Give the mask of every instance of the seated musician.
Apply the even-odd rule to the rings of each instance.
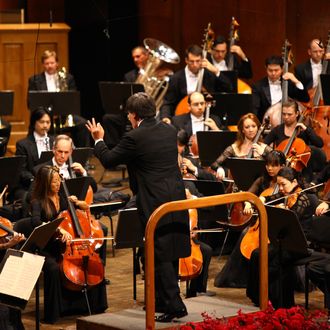
[[[188,105],[189,113],[179,115],[172,117],[172,124],[178,129],[184,129],[188,133],[189,137],[196,133],[198,131],[204,131],[206,126],[213,131],[219,131],[222,126],[221,121],[219,117],[214,115],[210,115],[209,118],[204,118],[205,114],[206,104],[203,94],[196,92],[192,92],[188,97]]]
[[[60,228],[57,234],[59,239],[55,238],[49,242],[42,252],[40,253],[46,257],[43,269],[44,273],[44,323],[55,323],[62,315],[70,313],[84,313],[88,311],[85,298],[83,292],[70,290],[64,287],[62,281],[62,276],[59,263],[62,255],[63,244],[72,238],[70,233],[63,228]],[[31,218],[28,222],[30,225],[30,231],[44,222],[51,221],[58,217],[60,212],[68,209],[68,203],[66,198],[60,192],[61,179],[58,168],[51,166],[45,166],[40,168],[36,175],[32,192],[31,209]],[[92,312],[103,312],[107,307],[105,284],[102,282],[101,284],[94,286],[87,292]],[[83,210],[88,208],[87,202],[78,200],[76,196],[70,196],[69,199],[77,207]]]
[[[246,287],[247,282],[249,257],[246,253],[242,254],[241,245],[242,240],[247,234],[249,227],[243,231],[226,263],[219,273],[216,275],[214,283],[215,287]],[[263,193],[272,194],[277,182],[277,175],[280,169],[284,167],[286,160],[284,155],[281,151],[272,150],[266,157],[266,170],[262,176],[256,179],[249,189],[248,191],[258,196]],[[247,201],[245,203],[243,212],[247,215],[252,215],[253,211],[251,203]]]
[[[289,209],[296,214],[301,225],[307,236],[310,230],[310,224],[314,209],[306,192],[302,191],[305,185],[300,174],[290,167],[284,167],[278,172],[277,179],[277,183],[279,187],[279,193],[265,197],[261,196],[260,199],[268,204],[272,201],[276,200],[280,197],[288,197],[276,203],[281,207]],[[296,260],[297,256],[283,249],[281,266],[282,276],[282,301],[283,305],[280,307],[279,294],[279,266],[278,249],[270,243],[268,252],[269,268],[269,298],[275,308],[282,307],[288,308],[294,305],[294,292],[295,274],[292,263]],[[247,295],[255,304],[259,304],[259,248],[252,252],[250,263],[249,274],[247,286]]]
[[[30,117],[30,122],[27,137],[16,142],[16,151],[15,155],[20,156],[25,156],[26,158],[23,164],[23,168],[19,175],[19,185],[10,193],[12,200],[23,199],[29,190],[32,182],[34,181],[33,167],[37,165],[42,152],[51,150],[54,140],[53,136],[49,135],[49,131],[51,126],[51,117],[49,111],[45,108],[39,108],[31,112]]]
[[[55,51],[45,50],[41,57],[41,62],[43,66],[44,71],[41,73],[33,76],[29,78],[28,85],[28,91],[48,91],[50,92],[67,91],[67,90],[72,91],[77,90],[76,84],[74,78],[71,74],[65,72],[64,77],[60,75],[58,70],[59,66],[59,62],[58,57]],[[73,126],[68,129],[72,132],[73,139],[77,147],[84,147],[89,146],[89,136],[85,126],[86,120],[82,117],[78,115],[73,115]]]
[[[269,108],[282,100],[282,85],[281,87],[282,80],[288,80],[288,97],[303,102],[309,102],[309,96],[302,83],[290,72],[283,74],[283,59],[278,56],[269,56],[265,62],[267,76],[258,81],[253,85],[252,92],[254,112],[260,121],[262,121],[267,110]]]
[[[170,78],[169,87],[164,98],[164,102],[160,109],[160,119],[168,123],[171,123],[171,119],[175,114],[175,109],[178,104],[183,98],[196,90],[198,81],[198,74],[204,67],[204,71],[202,83],[203,88],[209,93],[220,92],[231,92],[232,88],[229,80],[221,74],[219,70],[214,67],[207,59],[203,59],[202,49],[197,45],[191,45],[186,50],[185,59],[186,67],[178,71]]]
[[[211,54],[208,54],[207,58],[213,65],[221,71],[227,71],[228,69],[229,53],[226,39],[222,36],[218,36],[215,40],[212,46]],[[234,69],[238,74],[238,78],[244,78],[248,79],[252,78],[252,68],[250,59],[247,57],[241,47],[237,45],[232,45],[230,49],[230,53],[235,54],[234,59]]]
[[[302,122],[298,122],[300,115],[297,103],[293,101],[288,102],[283,104],[282,113],[283,123],[272,129],[270,133],[265,138],[265,143],[269,145],[273,143],[275,148],[283,141],[290,138],[295,133],[296,128],[299,128],[297,137],[302,139],[306,145],[310,146],[312,153],[306,169],[303,170],[303,174],[306,179],[311,180],[314,172],[318,172],[325,166],[326,158],[324,152],[321,148],[323,147],[323,139],[317,135],[313,129]]]
[[[252,158],[259,159],[265,158],[268,153],[273,149],[261,141],[261,137],[258,142],[254,140],[261,125],[257,117],[253,113],[249,113],[242,116],[239,121],[237,126],[238,130],[237,135],[237,140],[231,145],[225,149],[225,150],[217,159],[212,165],[211,168],[217,171],[217,178],[221,180],[225,177],[225,170],[222,166],[226,159],[230,157],[235,157],[246,158],[252,147],[253,151]]]
[[[10,307],[0,304],[0,329],[24,330],[24,326],[21,319],[21,311],[18,309]],[[25,238],[24,235],[16,232],[14,232],[14,235],[4,236],[0,237],[0,261],[2,261],[6,250],[10,248],[15,248],[16,245],[26,239]]]

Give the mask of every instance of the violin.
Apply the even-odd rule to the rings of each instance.
[[[202,269],[203,263],[203,258],[201,250],[200,245],[196,243],[191,235],[190,244],[191,242],[191,255],[188,257],[179,259],[179,276],[181,280],[190,280],[197,277],[200,273]],[[198,216],[197,209],[189,209],[189,217],[190,227],[191,233],[197,228]]]
[[[64,179],[62,177],[62,183],[66,197],[68,200],[69,209],[60,213],[59,217],[64,217],[64,219],[59,227],[69,232],[74,239],[66,242],[66,246],[60,264],[60,269],[64,278],[63,285],[70,290],[81,290],[101,283],[104,278],[104,267],[99,255],[95,250],[101,246],[103,241],[99,239],[103,236],[103,232],[99,223],[82,210],[75,210],[73,203],[69,199],[69,192]]]
[[[306,167],[311,156],[311,150],[309,146],[301,139],[296,137],[298,133],[298,127],[296,126],[293,133],[291,137],[282,141],[277,147],[276,150],[282,151],[286,157],[287,161],[287,166],[293,167],[296,171],[300,172]],[[302,123],[305,118],[301,115],[297,123]]]

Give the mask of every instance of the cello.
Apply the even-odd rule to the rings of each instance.
[[[278,145],[276,149],[283,152],[287,160],[287,166],[293,167],[296,171],[300,172],[305,167],[306,167],[309,160],[311,156],[311,150],[309,146],[301,139],[296,137],[298,132],[298,127],[296,126],[293,133],[290,138],[283,141]],[[304,118],[301,114],[297,123],[303,123]]]
[[[66,230],[74,239],[66,242],[66,247],[60,263],[60,269],[64,280],[63,285],[67,288],[74,291],[81,290],[85,291],[88,287],[94,286],[102,282],[104,278],[104,266],[98,254],[95,250],[101,246],[99,240],[103,235],[101,227],[99,223],[91,218],[88,213],[81,210],[76,210],[73,204],[69,199],[69,192],[64,179],[62,177],[62,183],[66,197],[68,201],[69,210],[62,211],[59,216],[64,218],[59,228]]]
[[[199,244],[195,243],[192,236],[192,233],[196,227],[197,229],[198,216],[197,209],[189,209],[189,219],[191,235],[191,240],[190,238],[191,246],[191,255],[188,257],[179,259],[179,278],[182,280],[190,280],[195,278],[199,275],[202,270],[203,264],[203,258],[201,250]],[[190,193],[186,195],[189,198],[194,198]]]
[[[207,51],[212,47],[214,36],[214,32],[211,28],[211,23],[208,23],[208,25],[206,29],[205,28],[205,33],[203,37],[202,55],[202,59],[205,59],[207,55]],[[178,115],[184,114],[189,112],[188,103],[188,95],[187,95],[179,102],[176,108],[175,113],[176,117]],[[202,91],[202,87],[204,72],[204,68],[201,68],[198,73],[196,92],[200,92]]]

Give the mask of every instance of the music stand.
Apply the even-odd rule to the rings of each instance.
[[[199,131],[195,134],[197,135],[197,139],[199,154],[199,158],[202,166],[210,166],[222,153],[225,149],[235,141],[237,133],[232,131]]]
[[[255,180],[263,174],[265,169],[265,160],[252,159],[232,158],[228,158],[225,162],[225,166],[229,168],[235,183],[237,185],[238,189],[243,191],[247,191]]]
[[[137,264],[136,251],[136,247],[144,247],[144,229],[138,214],[137,208],[132,208],[128,209],[119,210],[118,215],[118,221],[115,236],[115,246],[117,249],[132,248],[133,252],[133,299],[136,300],[136,270],[138,266]]]
[[[80,147],[82,148],[77,148],[73,149],[72,156],[72,161],[75,162],[82,164],[82,165],[84,168],[88,160],[93,154],[93,148],[87,147]]]
[[[0,180],[0,190],[2,190],[7,184],[9,189],[9,190],[14,187],[19,183],[19,176],[18,174],[22,172],[24,162],[26,158],[25,156],[14,156],[10,157],[0,157],[0,169],[1,173]]]
[[[40,157],[37,162],[37,164],[42,164],[48,162],[52,159],[54,155],[53,151],[49,150],[51,151],[42,151]]]
[[[89,176],[80,176],[82,177],[78,177],[69,179],[65,179],[65,182],[68,189],[69,194],[71,195],[75,195],[78,199],[79,200],[85,200],[88,188],[89,188],[91,179]],[[61,184],[60,191],[63,195],[65,195],[63,186]]]
[[[125,110],[126,102],[129,97],[138,92],[144,92],[144,87],[142,84],[127,82],[121,82],[99,81],[99,87],[103,109],[104,109],[105,113],[110,114],[117,114],[120,112]]]
[[[28,105],[30,110],[33,110],[42,107],[46,108],[51,111],[53,115],[59,115],[80,114],[80,91],[63,91],[59,92],[37,91],[28,91]]]
[[[253,108],[252,99],[252,94],[218,93],[214,93],[213,95],[216,102],[215,107],[211,109],[212,114],[216,115],[220,117],[224,125],[229,126],[236,126],[241,116],[247,113],[252,112]]]
[[[228,70],[226,71],[221,71],[221,75],[228,79],[233,89],[233,93],[237,93],[237,87],[238,75],[237,71],[231,70],[233,71]]]
[[[330,105],[330,74],[321,74],[320,77],[322,90],[322,94],[324,102],[324,105]]]
[[[12,115],[13,113],[14,93],[14,91],[10,90],[4,90],[0,91],[0,127],[1,129],[3,125],[2,124],[1,116]]]

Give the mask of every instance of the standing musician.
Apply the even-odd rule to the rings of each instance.
[[[302,191],[305,186],[300,176],[300,174],[290,167],[284,167],[278,172],[277,179],[277,183],[279,187],[279,193],[266,197],[260,196],[261,201],[269,203],[276,200],[280,197],[287,197],[279,202],[281,207],[289,209],[296,214],[301,225],[306,234],[309,234],[311,218],[314,212],[314,210],[307,193]],[[279,264],[278,249],[270,243],[268,252],[269,268],[269,298],[275,308],[282,307],[288,308],[294,305],[294,286],[295,276],[293,266],[293,261],[298,257],[293,254],[283,250],[282,255],[282,262],[281,266],[282,274],[282,289],[283,305],[279,307]],[[247,295],[255,304],[259,305],[259,249],[253,251],[250,261],[250,268],[247,286]]]
[[[194,134],[198,131],[204,131],[205,126],[209,127],[210,130],[215,131],[219,131],[222,126],[220,118],[218,116],[212,115],[208,118],[204,118],[205,115],[206,105],[205,99],[202,93],[196,92],[192,92],[188,97],[188,103],[189,113],[179,115],[172,117],[172,124],[178,129],[184,129],[188,133],[189,137]]]
[[[131,125],[127,118],[127,114],[125,111],[121,111],[117,114],[106,114],[102,117],[102,121],[105,132],[105,142],[110,149],[117,145],[123,135],[126,131],[126,127]],[[148,62],[149,54],[146,48],[142,46],[138,46],[133,49],[131,55],[134,63],[136,67],[126,73],[123,78],[123,82],[130,82],[134,83],[137,79],[141,70],[143,70],[147,63]]]
[[[298,80],[301,81],[306,89],[309,90],[318,86],[319,82],[319,76],[322,71],[322,64],[323,60],[330,60],[330,53],[325,53],[324,45],[321,40],[317,39],[310,40],[308,51],[307,51],[310,58],[305,62],[296,66],[295,70],[295,74]],[[327,69],[327,73],[330,74],[330,66],[328,65]]]
[[[228,63],[229,57],[228,48],[226,40],[223,36],[218,36],[215,40],[212,47],[211,54],[208,54],[207,58],[218,70],[223,71],[228,71]],[[234,59],[234,70],[237,71],[239,78],[244,78],[249,79],[253,77],[251,62],[245,54],[241,47],[237,45],[232,45],[230,49],[230,53],[235,54]]]
[[[217,287],[246,287],[248,274],[248,259],[244,257],[241,251],[241,243],[248,230],[244,230],[237,242],[229,258],[223,268],[215,277],[214,284]],[[250,192],[258,196],[259,196],[263,193],[272,194],[277,182],[277,175],[280,169],[284,167],[286,160],[284,155],[281,151],[272,150],[265,158],[266,164],[265,166],[266,170],[263,175],[255,180],[255,181],[248,190]],[[246,214],[252,215],[253,211],[251,203],[246,200],[243,212]],[[256,242],[250,242],[254,246]]]
[[[232,157],[236,157],[245,158],[249,153],[252,147],[253,151],[253,158],[262,159],[273,149],[260,141],[254,141],[254,140],[261,125],[258,119],[255,114],[249,113],[242,116],[239,121],[237,126],[238,130],[237,134],[237,138],[235,142],[224,150],[224,151],[211,166],[211,168],[217,171],[217,178],[221,180],[225,177],[225,169],[221,166],[227,158]]]
[[[58,57],[55,51],[45,50],[41,56],[41,60],[43,67],[44,71],[29,78],[28,85],[28,91],[46,91],[53,92],[69,90],[77,90],[76,84],[73,76],[69,73],[65,73],[66,77],[63,79],[59,78],[58,70],[59,64]],[[75,143],[76,147],[84,147],[89,146],[89,142],[88,135],[86,131],[85,124],[86,120],[82,117],[78,115],[73,115],[74,126],[71,129]]]
[[[169,87],[165,95],[163,104],[160,110],[160,119],[167,123],[171,123],[171,119],[174,115],[176,106],[183,98],[191,93],[196,91],[198,80],[198,74],[200,70],[205,69],[204,72],[202,84],[205,89],[208,93],[221,92],[231,92],[232,88],[229,80],[221,74],[220,70],[214,67],[207,59],[203,59],[203,50],[197,45],[191,45],[186,50],[185,59],[186,67],[178,71],[170,78]]]
[[[102,126],[93,119],[92,123],[88,121],[87,127],[90,131],[95,142],[95,153],[105,168],[123,163],[127,164],[128,168],[131,188],[134,195],[136,194],[136,202],[140,217],[144,227],[153,211],[162,204],[169,201],[185,199],[185,192],[182,177],[178,165],[177,137],[175,128],[155,119],[156,111],[155,101],[145,93],[136,93],[127,100],[126,107],[133,130],[126,134],[115,148],[109,150],[103,141],[104,133]],[[156,311],[164,312],[155,320],[159,322],[169,322],[173,319],[187,315],[187,310],[180,296],[180,291],[177,281],[177,271],[176,267],[178,258],[190,256],[190,245],[189,224],[187,212],[175,212],[162,217],[155,232],[155,271]]]
[[[255,83],[252,88],[252,92],[254,112],[256,114],[260,121],[262,121],[265,113],[268,108],[282,100],[282,79],[289,81],[288,88],[288,96],[293,99],[303,102],[308,102],[309,98],[308,94],[303,85],[295,76],[292,72],[288,72],[283,75],[283,61],[282,57],[276,56],[270,56],[265,61],[266,70],[267,76]]]
[[[321,170],[325,165],[326,159],[325,155],[322,149],[323,145],[323,139],[317,135],[311,127],[307,126],[302,122],[298,122],[299,116],[299,112],[297,103],[293,101],[289,101],[283,105],[282,112],[283,123],[272,129],[270,133],[265,137],[265,142],[269,145],[273,143],[277,147],[283,140],[290,138],[295,131],[297,126],[299,130],[297,137],[302,139],[306,144],[306,145],[310,146],[312,151],[311,158],[306,169],[303,172],[304,176],[310,180],[312,180],[313,172],[317,172]]]
[[[63,246],[62,244],[73,238],[64,228],[58,229],[58,239],[55,238],[49,242],[41,254],[46,257],[43,269],[44,273],[44,323],[55,323],[62,315],[79,311],[83,313],[87,311],[86,301],[83,293],[79,291],[75,292],[67,289],[62,285],[61,273],[59,263]],[[45,222],[52,221],[57,218],[60,212],[68,209],[68,201],[60,192],[61,179],[58,168],[51,166],[43,166],[39,170],[35,178],[32,194],[31,204],[31,219],[28,219],[31,227],[29,231]],[[93,313],[102,312],[107,308],[107,303],[105,285],[103,282],[88,291],[89,302]],[[78,200],[76,196],[70,196],[69,200],[82,210],[86,210],[88,206],[85,201]]]

